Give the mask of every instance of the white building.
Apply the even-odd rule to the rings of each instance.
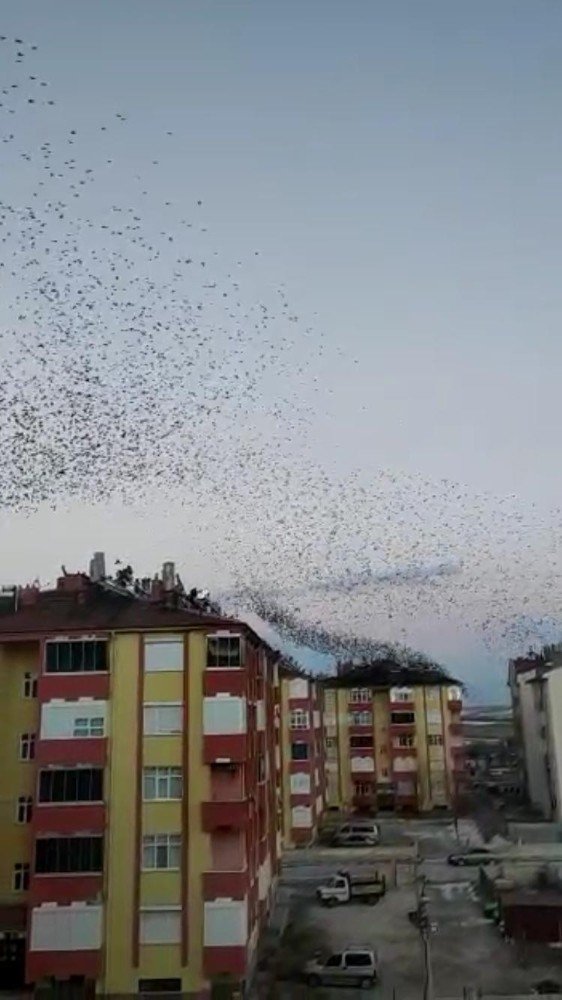
[[[511,661],[509,671],[509,685],[511,689],[516,733],[520,741],[523,753],[526,785],[529,801],[547,819],[562,820],[562,661],[559,654],[546,662],[542,657]]]

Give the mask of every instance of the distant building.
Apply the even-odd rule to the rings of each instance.
[[[508,683],[511,691],[516,737],[520,743],[527,797],[531,805],[547,819],[562,820],[562,656],[559,650],[553,649],[547,653],[513,660],[509,663]]]
[[[368,665],[340,670],[338,678],[324,680],[324,724],[326,755],[326,795],[328,808],[347,809],[375,813],[380,810],[424,812],[455,807],[466,788],[467,775],[461,719],[462,688],[441,672],[430,668],[398,667],[397,663],[381,661]]]

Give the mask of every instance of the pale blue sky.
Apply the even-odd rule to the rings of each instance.
[[[535,501],[548,526],[551,507],[559,504],[562,470],[559,460],[559,387],[562,368],[560,253],[562,238],[561,168],[562,164],[562,6],[554,0],[315,0],[55,0],[5,0],[1,32],[38,42],[37,62],[59,100],[47,129],[52,136],[74,122],[84,134],[82,152],[98,155],[96,123],[118,110],[128,113],[127,137],[117,152],[107,196],[124,190],[139,161],[161,156],[158,185],[175,203],[202,198],[206,223],[226,262],[261,251],[246,284],[259,301],[263,289],[282,283],[302,323],[324,333],[327,346],[306,452],[332,475],[344,478],[359,467],[364,478],[379,466],[432,480],[457,480],[476,493],[518,494],[522,510]],[[501,659],[489,661],[474,630],[457,639],[456,625],[446,622],[431,651],[452,657],[463,670],[487,678],[492,663],[495,692],[503,682]],[[37,572],[48,575],[60,560],[61,542],[79,531],[70,514],[61,517],[61,535],[37,563]],[[21,563],[11,525],[8,571]],[[172,153],[161,147],[166,129],[174,130]],[[14,175],[6,181],[16,191],[22,182]],[[349,356],[335,361],[338,345]]]

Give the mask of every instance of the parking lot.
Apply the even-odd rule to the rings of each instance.
[[[424,967],[420,934],[408,919],[408,912],[416,906],[417,877],[425,876],[429,915],[436,928],[430,947],[435,997],[462,997],[465,989],[473,987],[485,994],[505,995],[530,993],[532,985],[544,978],[562,979],[562,957],[559,950],[545,947],[523,954],[521,948],[504,941],[495,925],[484,918],[477,892],[478,871],[473,868],[454,868],[447,864],[447,854],[460,845],[448,822],[438,824],[412,820],[408,823],[389,823],[384,826],[381,848],[339,850],[320,847],[291,853],[284,870],[281,891],[301,926],[309,930],[311,944],[336,951],[352,944],[377,948],[380,962],[380,982],[371,995],[396,1000],[418,1000],[422,996]],[[396,887],[390,882],[386,896],[375,906],[352,903],[330,909],[317,905],[314,896],[314,887],[342,867],[357,872],[376,869],[385,871],[388,878],[393,869],[393,855],[396,862]],[[294,982],[282,988],[279,995],[289,998],[308,997],[324,1000],[337,996],[368,996],[370,992],[351,989],[302,989]],[[465,841],[470,839],[470,827],[464,829]]]

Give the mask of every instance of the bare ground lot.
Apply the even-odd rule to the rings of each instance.
[[[533,985],[546,978],[562,981],[562,951],[544,946],[525,952],[520,947],[505,942],[496,926],[485,919],[476,891],[476,870],[454,869],[446,864],[444,853],[455,846],[446,827],[433,828],[413,822],[408,832],[420,845],[421,853],[427,858],[420,870],[426,875],[429,912],[438,929],[430,938],[435,998],[462,998],[464,988],[473,987],[488,995],[529,994]],[[328,947],[336,951],[348,944],[364,944],[376,947],[380,960],[380,984],[372,991],[312,989],[294,984],[281,985],[277,995],[282,998],[320,1000],[373,996],[386,1000],[421,1000],[423,985],[423,962],[419,935],[406,916],[415,905],[413,866],[403,861],[404,875],[377,906],[351,905],[326,910],[315,903],[313,894],[315,865],[321,880],[332,870],[354,861],[343,852],[332,859],[331,852],[320,851],[313,862],[312,852],[302,856],[302,881],[298,889],[299,858],[293,854],[287,871],[299,922]],[[366,864],[366,859],[355,856],[357,864]],[[404,852],[403,830],[398,840]],[[373,859],[375,867],[382,867],[380,860]]]

